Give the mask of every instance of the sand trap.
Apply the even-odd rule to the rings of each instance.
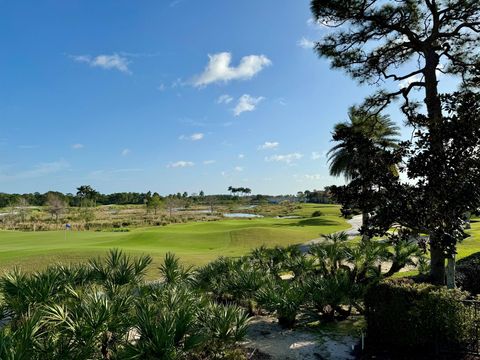
[[[307,360],[320,359],[341,360],[356,359],[351,353],[352,345],[358,344],[358,339],[351,336],[343,335],[322,335],[313,333],[300,329],[289,330],[281,328],[274,317],[257,316],[251,320],[246,341],[243,345],[250,349],[254,349],[252,359],[263,359],[298,360],[303,359]]]

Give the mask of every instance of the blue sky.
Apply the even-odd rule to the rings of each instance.
[[[101,192],[157,190],[161,194],[181,191],[214,193],[225,192],[228,186],[248,186],[256,193],[295,193],[299,190],[320,188],[343,180],[329,177],[325,154],[331,145],[330,136],[333,123],[345,120],[348,107],[362,100],[375,89],[359,86],[340,71],[331,71],[327,61],[319,59],[310,48],[312,40],[319,39],[327,29],[310,23],[309,0],[249,0],[239,1],[217,0],[44,0],[0,1],[0,125],[0,192],[26,192],[56,190],[71,193],[80,184],[89,184]]]

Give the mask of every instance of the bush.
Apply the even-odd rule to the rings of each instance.
[[[480,275],[480,252],[471,255],[458,261],[456,266],[457,274],[457,285],[464,290],[476,295],[480,293],[480,283],[479,279]]]
[[[370,287],[365,297],[367,325],[367,345],[370,351],[386,350],[393,354],[418,353],[430,353],[438,351],[440,347],[450,350],[463,349],[467,344],[469,336],[474,328],[475,315],[472,308],[461,301],[468,298],[468,293],[457,289],[453,290],[428,284],[415,284],[412,280],[403,279],[394,281],[384,281]]]
[[[323,213],[319,210],[315,211],[314,211],[311,216],[312,217],[318,217],[323,216]]]

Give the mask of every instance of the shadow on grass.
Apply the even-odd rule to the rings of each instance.
[[[339,223],[335,221],[330,220],[321,218],[322,217],[316,217],[318,218],[314,218],[302,219],[296,222],[291,222],[287,224],[283,223],[279,223],[275,224],[275,226],[286,227],[296,226],[300,227],[311,226],[332,226],[339,225]]]

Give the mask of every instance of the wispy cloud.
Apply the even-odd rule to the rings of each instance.
[[[232,100],[233,102],[233,97],[227,94],[224,94],[219,97],[216,102],[219,104],[225,103],[223,104],[229,104]]]
[[[171,2],[170,2],[169,6],[173,8],[174,7],[175,7],[185,1],[186,0],[175,0]]]
[[[71,145],[72,149],[77,150],[84,148],[84,145],[79,143]]]
[[[311,40],[306,38],[307,37],[302,37],[297,43],[298,46],[303,48],[306,49],[313,49],[315,46],[315,42]]]
[[[326,158],[327,151],[322,151],[324,152],[312,152],[311,154],[311,158],[312,160],[316,160]]]
[[[239,154],[238,157],[238,159],[244,159],[245,157],[245,155],[243,154]]]
[[[244,168],[240,166],[237,166],[233,169],[237,172],[241,172],[245,169]]]
[[[202,140],[204,138],[204,134],[202,133],[193,133],[195,134],[187,135],[182,135],[178,138],[181,140],[185,140],[196,141]]]
[[[179,161],[172,163],[166,166],[169,168],[183,168],[190,167],[194,166],[194,163],[190,161],[185,161],[181,160],[183,161]]]
[[[81,63],[85,63],[92,67],[97,67],[102,68],[108,70],[114,69],[127,74],[131,73],[128,66],[131,62],[127,57],[114,53],[115,54],[108,55],[104,54],[96,56],[86,55],[75,55],[70,57],[75,61]]]
[[[270,142],[268,141],[263,144],[259,146],[258,147],[259,150],[265,150],[276,149],[280,145],[279,142]]]
[[[216,160],[206,160],[202,162],[204,163],[202,164],[206,165],[210,165],[216,163]]]
[[[324,180],[326,179],[324,175],[318,174],[304,174],[302,175],[296,174],[292,177],[298,182],[313,181]]]
[[[264,55],[250,55],[242,58],[238,66],[231,66],[232,54],[228,52],[216,53],[218,54],[209,55],[209,62],[203,73],[197,76],[193,80],[193,85],[196,87],[202,87],[214,83],[222,82],[225,83],[234,80],[249,80],[266,67],[272,64],[271,60]]]
[[[265,161],[274,162],[284,162],[288,164],[290,164],[297,160],[301,159],[303,156],[303,154],[297,153],[289,153],[291,154],[279,155],[273,155],[265,158]]]
[[[126,148],[122,150],[121,154],[122,156],[126,156],[130,154],[131,152],[131,150],[127,148]]]
[[[261,96],[256,98],[251,96],[252,95],[244,94],[239,99],[237,103],[237,104],[233,110],[235,116],[239,116],[240,115],[244,112],[249,112],[254,111],[259,103],[265,99],[265,98]]]
[[[31,179],[54,174],[70,168],[70,164],[66,161],[62,159],[62,160],[52,162],[40,163],[36,165],[31,169],[11,174],[0,173],[0,181],[14,180],[21,179]]]

